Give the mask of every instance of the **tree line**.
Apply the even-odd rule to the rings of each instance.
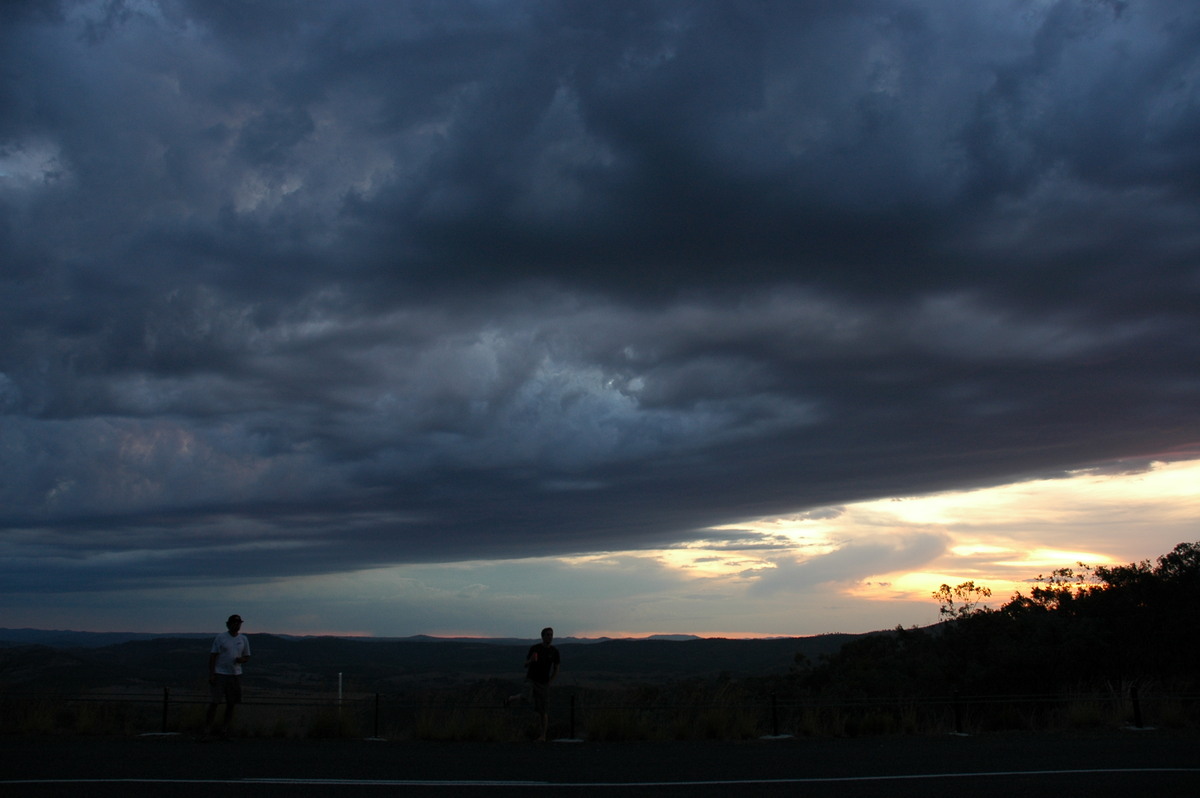
[[[839,652],[814,663],[799,655],[793,672],[794,685],[806,694],[869,697],[933,696],[957,692],[967,695],[1034,694],[1113,687],[1149,681],[1187,691],[1200,685],[1200,543],[1181,543],[1153,564],[1148,560],[1121,566],[1062,568],[1036,578],[1027,594],[1019,591],[996,610],[982,605],[991,591],[968,581],[955,587],[943,584],[932,596],[940,602],[943,622],[928,628],[900,628],[849,642]]]

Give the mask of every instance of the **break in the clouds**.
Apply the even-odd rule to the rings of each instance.
[[[212,579],[317,576],[375,567],[657,549],[713,538],[713,527],[880,497],[1002,484],[1123,458],[1169,458],[1200,440],[1200,11],[1190,0],[1038,0],[795,2],[189,2],[183,1],[5,2],[0,16],[0,578],[9,594],[147,588]],[[935,533],[863,541],[760,576],[763,593],[935,558],[946,541]]]

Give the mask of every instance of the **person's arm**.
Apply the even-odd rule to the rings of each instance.
[[[208,672],[209,680],[211,681],[215,680],[216,673],[215,668],[218,657],[218,652],[211,652],[209,657]]]

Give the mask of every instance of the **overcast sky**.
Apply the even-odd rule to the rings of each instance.
[[[238,610],[251,631],[536,633],[537,629],[787,634],[878,629],[937,617],[863,592],[917,573],[950,579],[1001,574],[945,564],[962,545],[948,520],[864,520],[881,499],[960,496],[955,522],[971,526],[975,499],[1023,486],[1094,509],[1096,497],[1140,484],[1136,522],[1101,534],[1081,520],[1012,529],[1019,501],[981,552],[1053,551],[1129,562],[1199,538],[1197,492],[1168,482],[1200,458],[1200,14],[1194,0],[811,0],[804,2],[501,2],[35,0],[0,4],[0,596],[7,626],[203,630]]]

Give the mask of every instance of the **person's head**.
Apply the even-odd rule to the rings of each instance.
[[[240,615],[235,614],[228,617],[226,624],[227,628],[231,633],[236,634],[242,625],[243,621]]]
[[[545,627],[541,632],[541,639],[544,644],[550,644],[553,638],[554,630],[550,627]]]

